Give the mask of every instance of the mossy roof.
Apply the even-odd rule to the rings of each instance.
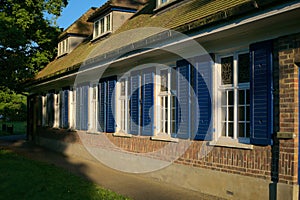
[[[93,23],[87,21],[89,16],[93,14],[95,12],[96,8],[92,7],[77,20],[67,28],[60,34],[59,39],[62,39],[69,34],[80,35],[84,36],[88,36],[92,34],[93,30]]]
[[[154,34],[151,31],[134,37],[123,38],[122,42],[111,39],[113,36],[133,29],[145,27],[159,27],[169,29],[178,30],[182,32],[190,30],[194,26],[199,29],[200,28],[231,17],[236,17],[239,15],[255,10],[260,4],[264,6],[271,3],[277,2],[277,0],[251,1],[253,0],[199,0],[179,1],[179,3],[171,5],[170,6],[158,11],[155,6],[156,0],[149,0],[149,2],[132,17],[120,27],[117,31],[101,41],[94,42],[86,41],[81,44],[69,54],[63,57],[56,59],[47,65],[43,70],[39,72],[35,78],[36,81],[41,80],[78,68],[86,59],[91,57],[93,50],[102,45],[101,49],[97,49],[97,55],[104,54],[123,47],[127,45],[144,39]],[[104,42],[107,45],[103,45]]]

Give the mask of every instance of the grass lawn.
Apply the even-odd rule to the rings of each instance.
[[[8,131],[3,131],[2,128],[2,124],[6,124],[8,126],[12,126],[13,124],[13,134],[15,135],[26,134],[26,126],[27,126],[26,122],[3,122],[1,119],[0,121],[0,136],[3,135],[11,135],[11,133],[6,132]]]
[[[73,199],[71,200],[80,199],[95,199],[111,200],[128,199],[108,190],[103,189],[96,185],[80,177],[76,176],[65,170],[48,164],[31,160],[7,150],[0,149],[0,199],[9,199],[14,200],[21,199],[36,200],[45,199],[54,200]]]

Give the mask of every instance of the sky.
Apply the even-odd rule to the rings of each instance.
[[[107,0],[69,0],[69,2],[66,8],[63,9],[62,14],[57,20],[57,23],[60,28],[64,28],[65,29],[67,28],[75,21],[86,12],[89,8],[94,7],[99,7],[104,4]]]

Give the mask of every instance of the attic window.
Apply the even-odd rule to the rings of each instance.
[[[58,56],[64,55],[65,54],[69,52],[69,42],[67,37],[66,39],[65,39],[60,42],[59,41],[58,48]]]
[[[109,14],[101,18],[94,22],[94,30],[93,39],[95,39],[103,35],[111,32],[111,26],[112,28],[111,21],[111,14]]]
[[[157,0],[157,7],[160,7],[165,5],[175,0]]]

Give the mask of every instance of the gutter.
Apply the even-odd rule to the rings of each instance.
[[[190,34],[188,38],[178,41],[173,42],[142,51],[137,53],[133,53],[125,57],[125,56],[115,60],[110,60],[119,55],[123,55],[122,53],[126,53],[135,51],[139,49],[145,48],[155,44],[159,44],[159,42],[173,39],[177,36],[173,34],[172,35],[172,31],[168,30],[134,43],[128,45],[88,60],[84,63],[79,63],[63,70],[54,73],[44,78],[44,77],[37,80],[28,85],[29,89],[33,85],[44,85],[50,83],[54,81],[63,79],[101,67],[126,60],[135,57],[156,51],[162,49],[170,47],[193,40],[197,39],[234,28],[243,25],[270,17],[300,8],[300,4],[298,1],[294,1],[268,9],[269,10],[262,10],[259,15],[257,13],[252,13],[252,15],[243,17],[236,20],[231,21],[230,24],[225,25],[225,26],[221,24],[216,27],[208,29],[208,28],[203,30],[203,26],[207,26],[217,22],[223,21],[226,19],[233,18],[237,14],[228,14],[242,7],[248,8],[247,11],[243,11],[237,10],[238,14],[242,14],[248,13],[257,9],[258,4],[251,1],[246,3],[239,6],[233,7],[215,14],[215,20],[210,20],[213,16],[209,16],[174,29],[173,30],[180,32],[188,32],[192,30],[198,29],[198,31]],[[91,67],[81,71],[77,71],[82,65],[87,66],[95,64],[101,62],[101,63],[94,67]],[[208,20],[208,24],[204,25],[200,25],[206,20]],[[67,75],[62,76],[62,73],[67,73]],[[202,30],[199,30],[199,25],[200,27]],[[71,74],[70,72],[76,72]]]

